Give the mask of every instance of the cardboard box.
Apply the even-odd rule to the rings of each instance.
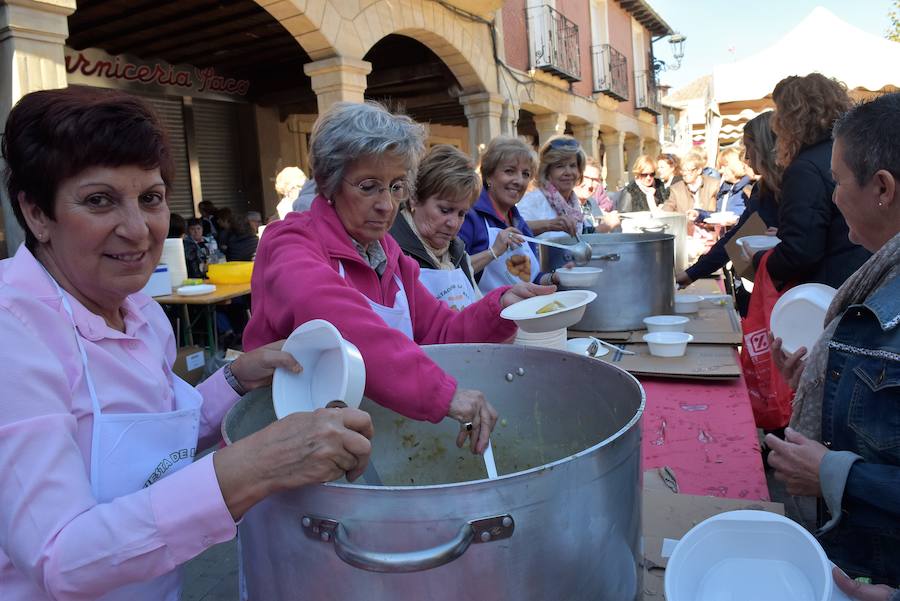
[[[642,505],[642,521],[644,556],[643,567],[643,601],[660,601],[664,599],[664,580],[668,554],[662,552],[665,539],[678,540],[697,524],[712,516],[729,511],[749,509],[768,511],[784,515],[784,504],[756,500],[687,495],[674,493],[663,484],[657,470],[645,471]]]
[[[726,251],[733,264],[735,271],[739,276],[752,281],[754,276],[755,271],[752,262],[747,260],[742,253],[741,246],[737,245],[737,240],[742,237],[754,235],[765,235],[767,231],[767,227],[757,213],[754,213],[733,236],[726,245]]]
[[[667,358],[651,356],[647,344],[629,344],[622,347],[636,354],[628,355],[616,351],[612,351],[599,359],[615,365],[637,376],[655,376],[675,378],[715,380],[738,378],[742,374],[735,349],[731,346],[719,345],[701,345],[690,343],[687,347],[685,355],[681,357]]]
[[[182,347],[177,350],[176,358],[173,368],[173,372],[191,385],[196,386],[202,379],[205,370],[206,358],[204,349],[196,345],[191,346]]]

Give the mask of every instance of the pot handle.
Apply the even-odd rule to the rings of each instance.
[[[595,257],[595,260],[604,261],[615,262],[620,261],[621,257],[618,253],[614,253],[612,254],[608,254]]]
[[[669,224],[661,224],[663,225],[649,227],[645,226],[639,226],[638,229],[645,233],[661,233],[666,232],[669,228]]]
[[[507,514],[474,520],[464,523],[452,539],[428,549],[406,552],[390,553],[363,549],[353,543],[347,530],[340,522],[331,519],[308,516],[304,516],[301,521],[304,533],[310,538],[327,543],[333,542],[335,552],[345,563],[367,571],[383,573],[405,573],[422,571],[442,566],[462,556],[472,543],[485,543],[508,538],[512,535],[515,525],[512,516]]]

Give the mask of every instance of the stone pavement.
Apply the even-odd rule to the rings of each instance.
[[[237,565],[236,542],[230,541],[211,548],[193,560],[187,563],[184,568],[184,585],[182,597],[182,601],[239,601],[237,577]]]

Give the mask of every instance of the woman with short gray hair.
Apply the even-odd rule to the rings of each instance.
[[[388,235],[401,203],[410,198],[417,165],[425,149],[425,128],[408,117],[391,113],[378,103],[337,103],[319,118],[312,133],[311,164],[319,194],[308,212],[289,214],[285,220],[269,225],[258,250],[252,282],[254,310],[244,335],[244,348],[251,349],[288,336],[296,327],[312,319],[324,319],[335,325],[344,337],[358,347],[366,363],[366,396],[408,417],[437,423],[447,416],[460,422],[459,447],[469,438],[473,452],[483,453],[498,415],[480,391],[462,389],[419,348],[419,344],[508,341],[515,333],[515,325],[499,317],[501,309],[526,297],[552,292],[554,288],[523,284],[502,287],[457,313],[436,298],[418,281],[419,264],[404,255],[395,240]]]

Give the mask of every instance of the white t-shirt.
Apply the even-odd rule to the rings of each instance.
[[[559,216],[550,204],[542,190],[536,189],[524,195],[522,199],[516,205],[518,210],[526,222],[540,220],[555,219]],[[537,236],[538,238],[549,239],[563,237],[567,237],[567,233],[560,231],[548,231]],[[579,222],[577,229],[578,233],[582,233],[583,229],[583,222]]]

